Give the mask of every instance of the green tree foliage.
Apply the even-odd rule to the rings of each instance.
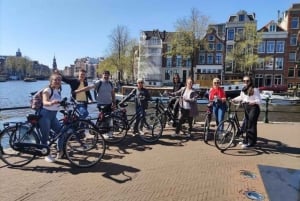
[[[166,54],[170,55],[174,55],[172,56],[181,55],[183,60],[190,59],[192,67],[191,66],[190,75],[194,80],[194,68],[196,65],[197,52],[198,52],[200,45],[204,43],[203,38],[206,32],[209,22],[209,17],[203,15],[195,8],[191,8],[191,16],[177,20],[175,27],[176,30],[173,37],[171,42],[172,46],[172,50]]]
[[[227,52],[226,59],[225,63],[232,63],[233,67],[232,71],[235,73],[239,73],[243,72],[245,74],[250,74],[252,71],[253,66],[258,62],[258,58],[257,49],[258,46],[261,41],[261,33],[258,33],[256,28],[256,24],[254,23],[246,23],[244,29],[244,30],[239,33],[236,34],[235,37],[233,48],[229,51]]]

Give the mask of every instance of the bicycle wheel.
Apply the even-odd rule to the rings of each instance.
[[[158,117],[153,113],[154,114],[148,114],[140,121],[138,126],[139,130],[139,136],[141,140],[148,143],[152,143],[158,141],[162,134],[163,130],[163,126],[161,122],[161,119]]]
[[[110,128],[106,130],[111,130],[106,133],[105,134],[109,137],[103,139],[108,143],[114,144],[120,142],[126,137],[127,123],[124,119],[124,118],[116,116],[112,116],[112,129]],[[99,126],[100,131],[101,129],[101,123],[96,126]],[[107,126],[104,128],[108,127],[110,126]]]
[[[209,115],[206,115],[205,120],[204,127],[204,131],[203,136],[204,134],[203,138],[204,136],[204,142],[207,143],[208,139],[208,137],[210,129],[210,120]]]
[[[14,148],[14,143],[18,142],[19,143],[30,143],[37,144],[39,143],[39,139],[36,133],[37,132],[31,131],[30,133],[30,127],[27,125],[22,125],[18,126],[14,126],[8,127],[3,130],[0,135],[0,157],[4,163],[5,163],[10,166],[15,167],[21,167],[25,165],[30,163],[36,156],[31,154],[25,153],[23,153],[15,149]]]
[[[64,146],[64,151],[68,160],[70,161],[70,163],[78,167],[83,168],[90,167],[95,165],[103,158],[106,148],[104,139],[102,135],[96,130],[93,127],[89,122],[81,120],[70,125],[66,130],[66,138]]]
[[[234,140],[236,129],[233,122],[229,120],[225,120],[221,122],[220,123],[217,128],[214,135],[214,139],[215,145],[219,150],[223,151],[229,148]]]

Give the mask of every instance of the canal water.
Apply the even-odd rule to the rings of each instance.
[[[33,112],[29,107],[30,106],[30,93],[41,89],[49,84],[49,81],[26,82],[22,81],[9,81],[5,82],[0,82],[0,129],[2,128],[3,122],[24,120],[26,115]],[[268,110],[268,121],[293,122],[300,122],[300,105],[283,105],[285,106],[277,105],[269,105]],[[198,104],[200,114],[196,121],[203,121],[206,108],[206,104]],[[62,84],[62,97],[70,97],[70,87],[66,84]],[[97,114],[96,104],[91,104],[93,105],[89,105],[89,110],[92,116]],[[265,118],[265,111],[266,109],[265,104],[261,104],[261,110],[260,119],[262,122]],[[132,104],[129,104],[128,112],[132,113],[134,112]],[[28,107],[24,109],[11,109],[7,110],[4,108],[12,108],[15,107]],[[239,112],[240,119],[242,117],[242,110],[240,107]]]

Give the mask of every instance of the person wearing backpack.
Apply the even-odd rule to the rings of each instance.
[[[172,134],[173,137],[178,136],[181,129],[182,125],[185,121],[186,120],[188,120],[189,127],[187,137],[191,137],[191,134],[194,116],[195,117],[198,113],[197,103],[198,93],[192,88],[193,84],[193,80],[189,77],[186,81],[186,87],[183,87],[177,91],[170,93],[169,94],[169,95],[174,96],[180,96],[179,101],[179,107],[180,105],[179,114],[179,121],[177,125],[176,124],[176,129],[175,134]]]
[[[76,100],[77,104],[77,106],[76,106],[80,116],[78,117],[83,119],[85,118],[89,115],[88,108],[87,106],[89,101],[93,101],[90,91],[87,91],[79,93],[74,93],[75,90],[81,89],[89,85],[86,79],[86,72],[84,69],[80,69],[78,74],[78,78],[68,78],[62,75],[62,81],[70,85],[71,89],[71,92],[73,100]]]
[[[107,110],[107,112],[111,112],[116,106],[116,100],[114,87],[111,81],[110,80],[110,72],[106,70],[103,73],[102,78],[93,84],[80,89],[73,91],[77,94],[84,91],[90,91],[88,90],[93,89],[95,90],[97,105],[98,109],[100,109],[103,105]],[[112,137],[112,131],[110,131],[106,136],[106,134],[102,135],[106,138],[108,138]],[[112,122],[109,123],[112,124]]]
[[[42,106],[40,109],[39,113],[41,116],[39,123],[41,134],[41,143],[47,146],[47,142],[49,138],[49,134],[51,129],[55,132],[58,133],[60,130],[61,126],[56,116],[57,116],[57,112],[60,109],[59,104],[61,100],[61,96],[60,92],[61,86],[61,81],[62,79],[60,75],[56,73],[55,73],[50,76],[50,82],[49,87],[47,87],[43,90],[42,95]],[[62,139],[58,139],[58,153],[61,153],[62,149]],[[49,162],[53,162],[56,160],[50,155],[49,155],[45,157],[45,161]]]

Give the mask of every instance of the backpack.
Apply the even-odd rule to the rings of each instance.
[[[98,87],[96,87],[98,88],[94,90],[94,98],[96,101],[98,94],[98,93],[102,84],[102,80],[100,80],[99,83]],[[113,84],[110,80],[109,83],[111,85],[112,89],[114,89]]]
[[[45,88],[41,89],[39,91],[33,92],[32,91],[31,96],[32,94],[30,102],[31,106],[32,109],[37,110],[41,109],[43,105],[43,99],[42,101],[43,93],[43,92]],[[49,98],[49,100],[52,96],[53,94],[53,90],[51,87],[50,90],[51,88],[51,92]]]

